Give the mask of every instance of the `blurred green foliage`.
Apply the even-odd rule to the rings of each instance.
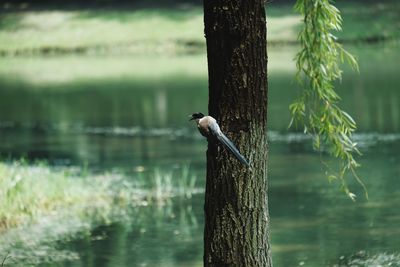
[[[111,5],[106,8],[78,6],[68,8],[56,5],[48,8],[43,7],[39,8],[29,4],[22,9],[3,9],[0,18],[0,40],[8,40],[0,43],[0,55],[63,54],[67,53],[108,54],[155,54],[205,53],[205,41],[203,31],[203,18],[202,9],[199,5],[169,6],[155,6],[147,2],[148,8],[131,6]],[[391,0],[382,2],[366,2],[340,1],[337,6],[342,10],[345,31],[338,33],[338,41],[351,42],[377,42],[387,40],[397,40],[400,36],[400,2]],[[297,34],[301,26],[301,17],[294,12],[291,4],[272,1],[266,4],[268,20],[268,45],[297,43]]]

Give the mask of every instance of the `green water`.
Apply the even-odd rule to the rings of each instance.
[[[93,57],[3,58],[0,64],[0,156],[4,159],[47,160],[51,165],[86,166],[93,171],[124,170],[133,180],[138,170],[151,172],[155,168],[181,168],[188,165],[197,178],[199,187],[204,185],[206,143],[186,119],[193,111],[207,111],[207,77],[205,55],[174,57]],[[351,181],[350,186],[357,193],[359,200],[353,204],[338,189],[338,184],[329,184],[324,177],[319,155],[310,150],[309,140],[300,133],[286,130],[289,120],[288,104],[298,94],[293,78],[295,70],[293,64],[294,48],[274,48],[269,51],[269,106],[270,158],[269,162],[271,233],[274,266],[332,266],[343,256],[348,256],[363,250],[372,254],[399,253],[400,241],[400,214],[398,210],[400,178],[400,101],[398,66],[400,59],[399,47],[393,46],[349,47],[359,58],[360,74],[346,70],[339,90],[345,109],[358,121],[359,131],[356,138],[364,155],[360,160],[363,166],[359,171],[369,189],[370,201],[365,201],[361,188]],[[203,194],[199,193],[190,199],[174,199],[164,206],[148,205],[128,210],[125,218],[64,240],[48,242],[57,249],[74,253],[76,259],[52,263],[38,263],[37,266],[202,266]]]

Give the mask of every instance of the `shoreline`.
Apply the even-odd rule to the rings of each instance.
[[[164,54],[169,55],[181,55],[206,54],[206,46],[205,42],[199,42],[194,40],[190,41],[178,41],[164,44],[142,44],[138,43],[114,45],[79,46],[75,47],[45,46],[36,48],[28,49],[4,50],[0,50],[0,58],[11,57],[40,56],[38,57],[54,56],[77,55],[152,55]],[[366,45],[364,46],[383,44],[396,44],[400,43],[400,39],[395,37],[375,36],[353,39],[345,39],[339,40],[339,43],[347,45]],[[267,43],[270,48],[281,47],[294,47],[299,45],[298,40],[272,40]]]

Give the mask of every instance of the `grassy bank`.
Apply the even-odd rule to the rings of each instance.
[[[85,53],[90,54],[104,53],[121,54],[132,53],[136,54],[151,53],[168,54],[202,52],[206,51],[203,30],[203,16],[201,7],[190,6],[183,9],[124,9],[88,9],[30,10],[29,7],[16,11],[3,10],[0,26],[0,55],[7,55]],[[341,40],[349,42],[373,42],[400,38],[400,5],[398,1],[373,2],[359,3],[345,1],[338,4],[342,11],[344,22],[344,31],[338,34]],[[295,43],[301,18],[293,12],[291,5],[278,5],[272,2],[267,6],[269,44]]]
[[[88,174],[85,170],[77,168],[52,168],[45,164],[26,165],[22,160],[7,164],[0,162],[0,231],[18,226],[35,223],[45,217],[68,213],[73,217],[86,216],[88,220],[92,220],[89,215],[95,213],[108,213],[114,208],[130,207],[153,201],[161,203],[166,199],[179,195],[187,197],[196,192],[195,185],[196,178],[190,175],[188,167],[183,167],[179,173],[166,170],[161,171],[157,169],[146,173],[138,173],[132,181],[123,175],[110,173],[98,175]]]
[[[31,166],[19,161],[8,164],[0,163],[0,229],[5,229],[33,222],[44,216],[52,215],[65,209],[73,210],[78,215],[89,209],[103,209],[118,200],[121,200],[129,196],[124,196],[122,190],[114,188],[114,184],[120,183],[120,177],[113,175],[93,176],[89,178],[85,176],[84,172],[73,169],[68,169],[56,170],[49,167],[45,164],[38,164]]]

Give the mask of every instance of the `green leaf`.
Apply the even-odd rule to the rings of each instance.
[[[340,160],[339,173],[334,175],[330,174],[327,180],[340,179],[344,190],[351,199],[355,201],[355,195],[349,191],[345,182],[345,173],[350,169],[357,181],[363,185],[353,169],[359,166],[352,154],[360,154],[356,143],[352,141],[351,136],[356,128],[356,122],[348,113],[342,110],[338,104],[340,97],[336,92],[334,87],[335,81],[341,79],[342,73],[340,62],[346,62],[355,70],[359,70],[356,58],[344,49],[332,32],[342,30],[342,19],[339,10],[327,0],[296,0],[295,9],[305,17],[303,27],[300,31],[298,37],[301,47],[295,58],[297,71],[296,79],[303,88],[302,96],[289,106],[292,117],[289,127],[295,122],[302,122],[304,127],[304,133],[312,135],[314,149],[320,150],[322,143],[329,153]]]
[[[338,179],[336,176],[331,174],[332,175],[328,175],[328,181],[331,182]]]
[[[343,111],[341,111],[344,116],[350,121],[352,125],[356,126],[356,123],[352,117],[346,112],[342,110]]]

